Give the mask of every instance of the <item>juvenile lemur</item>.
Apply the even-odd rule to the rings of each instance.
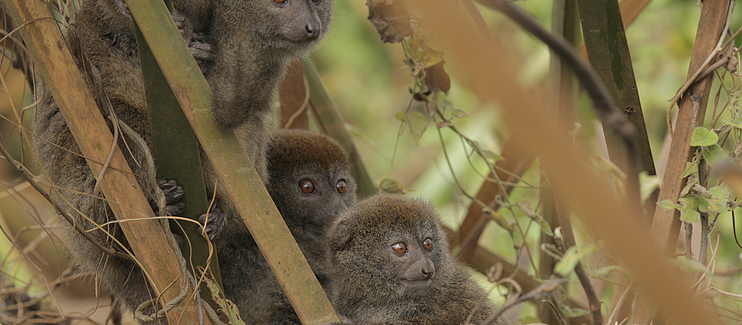
[[[339,213],[356,203],[356,185],[351,176],[347,155],[339,143],[324,135],[307,131],[287,130],[274,131],[267,153],[268,167],[270,180],[268,191],[315,274],[326,290],[328,277],[326,232]],[[250,234],[246,232],[232,233],[229,241],[223,242],[217,230],[231,228],[221,226],[221,218],[216,218],[214,227],[207,224],[206,229],[210,237],[217,237],[215,241],[219,254],[226,257],[220,265],[225,295],[236,304],[244,321],[248,324],[301,324],[280,286]]]
[[[264,182],[268,182],[265,155],[269,134],[267,121],[271,115],[271,104],[276,87],[290,60],[307,51],[325,34],[331,20],[333,0],[173,0],[176,21],[214,92],[212,110],[216,125],[227,128],[235,128],[243,146]],[[104,116],[116,118],[130,127],[151,147],[151,134],[148,122],[146,102],[134,31],[134,23],[124,0],[82,0],[74,22],[65,33],[69,48],[95,96]],[[89,229],[115,219],[105,200],[96,197],[101,193],[93,193],[96,181],[69,130],[54,99],[42,83],[35,94],[41,99],[37,106],[33,129],[38,138],[34,138],[33,144],[42,166],[57,190],[53,191],[53,198],[64,211],[76,217],[78,223]],[[97,275],[102,285],[132,310],[153,296],[141,271],[133,262],[103,254],[65,222],[63,234],[80,269]],[[145,194],[151,195],[149,177],[154,171],[145,169],[145,150],[136,146],[128,136],[122,136],[118,144],[127,160]],[[231,233],[246,234],[248,230],[223,192],[216,195],[218,206],[228,219],[236,220],[222,236],[226,246],[231,242]],[[121,242],[129,246],[116,223],[105,228]],[[204,174],[208,185],[214,185],[216,177],[205,158]],[[91,232],[107,245],[113,241],[100,230]]]
[[[328,231],[331,301],[344,324],[464,324],[469,314],[473,313],[470,323],[478,324],[494,311],[494,307],[485,297],[485,292],[469,278],[467,271],[450,256],[446,238],[441,228],[437,214],[431,205],[420,200],[410,199],[398,195],[380,194],[365,200],[342,213]],[[500,316],[496,323],[502,325],[511,324]]]

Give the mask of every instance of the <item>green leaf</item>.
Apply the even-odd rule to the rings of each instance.
[[[505,159],[505,158],[498,154],[480,145],[478,141],[476,141],[472,140],[471,142],[473,146],[475,146],[481,153],[483,157],[483,158],[492,160],[496,161],[500,161]]]
[[[713,166],[718,164],[722,162],[726,157],[722,148],[718,144],[714,144],[703,149],[702,153],[705,159],[707,160],[708,164]]]
[[[589,311],[579,308],[570,308],[565,305],[560,305],[560,306],[562,310],[562,315],[568,318],[573,318],[588,314],[589,314]]]
[[[669,200],[662,200],[664,201],[657,202],[657,206],[658,206],[664,210],[667,211],[669,211],[673,209],[678,209],[683,208],[677,204],[676,204]]]
[[[716,213],[722,212],[721,211],[724,207],[725,209],[725,204],[720,204],[721,202],[713,198],[709,200],[705,200],[705,210],[701,210],[705,212]],[[700,210],[701,206],[699,206]]]
[[[698,163],[694,161],[690,161],[692,162],[687,162],[684,170],[680,177],[681,179],[687,177],[691,175],[698,175]]]
[[[451,112],[452,117],[458,118],[462,118],[468,116],[466,112],[456,106],[450,101],[446,99],[442,100],[438,102],[439,107],[440,105],[445,110]]]
[[[682,208],[681,210],[680,208],[681,214],[681,218],[680,216],[681,221],[692,223],[692,222],[696,222],[700,221],[700,213],[695,209],[688,209]]]
[[[689,260],[684,257],[685,256],[681,256],[676,259],[671,261],[682,269],[687,270],[694,272],[701,273],[709,273],[708,268],[699,262],[694,260]]]
[[[406,121],[407,121],[407,117],[404,111],[398,110],[400,111],[395,111],[394,116],[395,119],[403,122]]]
[[[512,233],[514,229],[507,220],[502,214],[496,211],[495,211],[488,207],[487,207],[483,209],[483,212],[492,218],[492,220],[496,222],[499,226],[506,230]],[[516,236],[517,232],[513,235]],[[516,245],[520,247],[520,244]]]
[[[421,64],[422,68],[427,68],[434,65],[443,60],[445,54],[430,47],[425,39],[417,34],[413,34],[409,39],[409,49],[411,53],[411,57],[417,64]]]
[[[697,179],[696,177],[689,177],[685,185],[679,194],[681,197],[686,195],[690,193],[695,184],[698,184]]]
[[[543,218],[540,215],[538,219],[539,220],[537,220],[541,228],[542,232],[550,236],[552,236],[554,235],[551,229],[551,227],[549,223]]]
[[[721,186],[715,186],[713,187],[708,189],[708,191],[712,196],[714,198],[724,201],[728,200],[728,191],[725,187]]]
[[[541,322],[538,318],[531,316],[524,316],[519,319],[519,320],[521,323],[522,324],[528,324],[541,323]]]
[[[382,192],[391,193],[400,193],[398,194],[404,193],[404,189],[402,185],[399,181],[389,178],[384,178],[383,180],[382,178],[380,185],[380,189]]]
[[[608,265],[603,267],[599,267],[595,272],[596,275],[602,276],[606,276],[611,273],[614,272],[628,277],[630,274],[624,267],[617,265]]]
[[[698,208],[706,208],[705,212],[718,213],[728,209],[727,205],[728,199],[728,193],[726,188],[722,186],[716,186],[707,190],[708,194],[712,197],[708,198],[703,196],[702,198],[706,204],[701,204]]]
[[[697,209],[701,212],[703,212],[707,213],[711,210],[713,210],[713,204],[710,204],[710,202],[704,198],[701,198],[700,202]],[[710,211],[713,212],[715,211]]]
[[[522,235],[521,236],[520,232],[514,231],[516,232],[512,232],[512,236],[514,248],[518,249],[518,248],[523,246],[524,241]]]
[[[712,131],[711,131],[704,127],[700,126],[694,129],[691,140],[691,146],[702,146],[704,147],[713,145],[717,143],[718,139],[718,135]]]
[[[579,254],[577,250],[577,246],[571,246],[567,251],[562,257],[562,259],[557,262],[554,268],[554,272],[562,276],[566,276],[572,272],[577,264],[580,260]]]
[[[694,195],[688,195],[690,196],[685,196],[678,199],[678,203],[683,207],[680,209],[690,209],[695,210],[699,206],[702,201],[700,198]]]
[[[409,119],[410,131],[415,142],[417,144],[424,133],[430,121],[429,117],[419,112],[415,111],[409,115]]]
[[[549,223],[540,215],[532,211],[530,204],[527,200],[523,200],[518,203],[518,206],[523,213],[528,217],[538,224],[541,228],[542,232],[550,236],[554,235],[552,231]]]
[[[219,307],[219,310],[226,313],[227,317],[229,320],[229,324],[238,325],[245,325],[244,321],[242,320],[240,316],[238,307],[230,300],[225,297],[221,293],[219,285],[212,281],[210,275],[202,277],[211,293],[212,299],[216,302]]]
[[[481,148],[483,154],[485,159],[497,161],[501,161],[504,160],[504,157],[490,150],[485,148]]]
[[[648,175],[646,171],[642,171],[639,176],[641,185],[640,189],[642,202],[643,202],[659,187],[661,183],[659,179],[656,175]]]

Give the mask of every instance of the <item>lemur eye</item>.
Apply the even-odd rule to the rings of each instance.
[[[318,3],[322,1],[320,0],[312,0],[314,3]]]
[[[308,180],[304,180],[300,182],[299,185],[302,191],[303,192],[309,194],[307,193],[312,193],[314,190],[314,186],[312,182]]]
[[[276,3],[285,3],[288,1],[286,0],[272,0]]]
[[[401,255],[407,252],[407,248],[406,244],[402,242],[400,242],[393,244],[391,247],[394,252]]]
[[[423,248],[428,251],[429,251],[433,248],[433,244],[431,239],[429,238],[428,238],[423,241]]]
[[[344,180],[337,181],[336,188],[339,194],[343,195],[346,193],[347,189],[346,184]]]

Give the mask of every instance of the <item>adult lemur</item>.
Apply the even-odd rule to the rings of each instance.
[[[265,154],[269,131],[267,125],[277,84],[282,77],[289,61],[311,49],[326,32],[331,19],[333,0],[174,0],[176,22],[214,92],[212,114],[217,125],[226,128],[235,128],[248,155],[263,179],[267,181]],[[121,0],[80,0],[80,9],[65,34],[70,49],[95,96],[104,116],[113,116],[129,126],[151,147],[151,135],[134,31],[134,24],[126,3]],[[53,198],[64,211],[76,217],[78,223],[89,229],[115,219],[106,202],[93,192],[96,181],[80,152],[54,100],[44,84],[40,84],[36,95],[40,98],[32,128],[37,136],[33,143],[42,166],[58,191],[54,191]],[[94,274],[111,293],[132,309],[151,297],[141,270],[130,261],[105,255],[65,223],[64,232],[71,253],[82,270]],[[151,196],[148,175],[155,172],[146,169],[144,150],[136,147],[127,136],[118,142],[142,189]],[[228,220],[240,218],[224,193],[217,193],[217,204]],[[118,226],[114,223],[105,228],[121,242],[128,245]],[[237,220],[225,232],[247,232],[245,225]],[[215,177],[207,162],[205,169],[206,184],[214,185]],[[107,245],[114,242],[99,230],[91,232]]]

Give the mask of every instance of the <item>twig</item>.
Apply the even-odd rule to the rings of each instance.
[[[309,101],[310,97],[310,91],[306,75],[302,74],[303,79],[303,83],[305,87],[305,97],[303,102],[299,109],[290,116],[290,117],[283,127],[283,129],[289,129],[297,117],[298,117],[305,111],[308,106]]]
[[[670,136],[672,137],[673,133],[671,118],[671,113],[672,109],[680,98],[686,91],[691,86],[698,80],[700,79],[699,76],[716,56],[720,52],[731,43],[729,42],[722,45],[725,37],[725,33],[722,33],[716,47],[703,63],[678,91],[674,97],[670,100],[670,104],[667,110],[666,119]],[[723,30],[728,30],[734,5],[734,1],[730,1],[725,26]],[[741,29],[734,35],[736,36],[742,29]],[[735,38],[731,38],[730,41],[734,39]]]
[[[739,240],[737,235],[736,226],[736,221],[734,210],[733,208],[731,211],[732,228],[734,236],[735,241],[738,246],[738,247],[742,248],[742,245]]]
[[[489,29],[480,13],[474,5],[472,0],[462,0],[461,2],[470,15],[474,21],[483,37],[488,41],[492,42],[492,36]]]
[[[581,262],[576,263],[574,270],[584,290],[588,300],[591,317],[592,325],[603,325],[603,320],[601,312],[601,303],[589,278]],[[562,224],[562,233],[565,238],[565,242],[563,242],[557,238],[555,240],[558,246],[562,246],[562,250],[565,254],[568,248],[574,246],[574,244],[567,246],[567,232],[571,233],[571,225]],[[573,241],[573,235],[570,235]],[[564,218],[560,217],[560,221]]]
[[[633,284],[629,283],[624,290],[624,291],[616,304],[614,309],[605,324],[606,324],[610,325],[614,323],[616,317],[617,317],[618,313],[626,299],[630,294],[629,294],[632,290],[632,285]]]
[[[700,211],[701,225],[701,239],[699,251],[699,257],[698,261],[703,265],[706,266],[708,252],[709,238],[710,229],[709,228],[709,216],[708,212]],[[709,170],[705,159],[700,159],[698,166],[699,176],[699,184],[705,187],[707,185]]]
[[[583,288],[588,299],[592,325],[603,325],[603,320],[601,312],[601,303],[589,278],[581,262],[578,262],[575,266],[574,270]],[[557,207],[557,216],[562,229],[563,241],[559,238],[555,238],[555,242],[562,252],[566,253],[567,249],[576,245],[573,229],[571,225],[571,221],[569,217],[568,210],[561,199],[555,195],[555,200]]]
[[[618,110],[607,89],[595,71],[585,63],[579,54],[562,36],[553,34],[548,31],[531,17],[506,0],[476,0],[478,3],[499,11],[504,14],[527,31],[542,41],[562,59],[573,71],[576,77],[593,102],[593,108],[605,127],[617,135],[624,145],[627,152],[628,163],[627,178],[628,185],[627,190],[627,197],[631,197],[632,204],[641,205],[639,196],[640,190],[638,177],[639,169],[638,164],[639,160],[635,140],[635,128],[622,113]]]
[[[544,299],[543,302],[551,308],[554,313],[557,317],[557,320],[559,320],[559,325],[566,325],[568,324],[563,317],[560,312],[559,308],[551,301],[547,299]]]
[[[506,304],[501,307],[494,313],[486,318],[480,325],[488,325],[495,321],[497,318],[510,308],[521,303],[534,299],[543,299],[551,295],[554,291],[558,289],[561,283],[568,281],[568,278],[557,279],[544,281],[540,286],[529,292],[524,295],[522,295],[516,300]],[[510,278],[505,278],[500,281],[504,280]]]
[[[684,222],[685,233],[686,257],[689,261],[693,259],[692,246],[692,240],[693,226],[692,224],[688,222]]]
[[[78,232],[81,235],[104,253],[116,257],[128,260],[133,261],[132,257],[126,254],[120,253],[109,247],[104,246],[95,238],[79,223],[75,222],[74,218],[58,207],[58,206],[40,185],[34,181],[33,176],[29,174],[28,170],[11,156],[3,144],[0,142],[0,153],[5,156],[8,162],[12,164],[21,174],[27,182],[39,192],[46,200],[52,204],[55,208]]]

